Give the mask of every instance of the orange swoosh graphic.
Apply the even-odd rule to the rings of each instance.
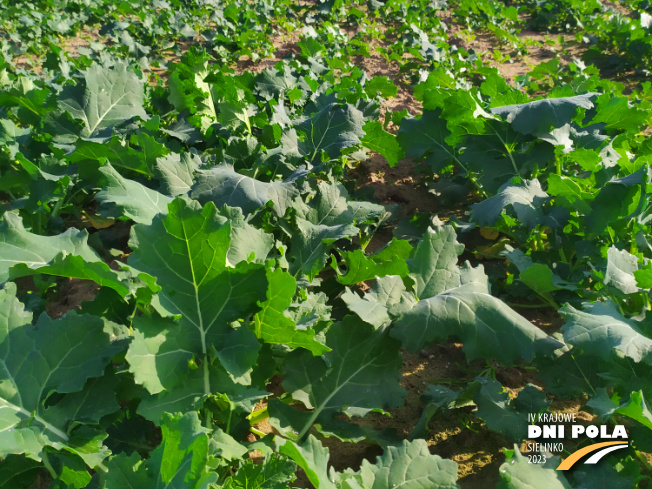
[[[562,461],[562,463],[558,466],[556,470],[567,470],[571,468],[577,461],[586,455],[590,453],[605,447],[619,444],[627,446],[628,442],[618,441],[613,441],[611,442],[604,442],[590,445],[579,450],[578,450]]]

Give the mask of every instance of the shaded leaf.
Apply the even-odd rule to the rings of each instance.
[[[206,170],[197,171],[196,182],[190,191],[190,196],[204,204],[209,201],[213,202],[219,207],[226,204],[232,207],[240,207],[244,214],[248,214],[264,206],[271,200],[274,204],[274,209],[277,215],[283,216],[299,193],[292,182],[264,182],[238,173],[231,167],[222,165]]]
[[[135,181],[124,178],[108,163],[98,171],[108,180],[103,190],[97,193],[95,197],[101,205],[106,207],[115,206],[120,214],[138,223],[149,224],[158,213],[167,213],[167,207],[172,199]]]
[[[572,121],[577,112],[578,108],[591,109],[594,105],[594,100],[598,93],[588,93],[580,95],[560,98],[548,98],[521,104],[490,108],[490,112],[507,120],[515,130],[523,134],[536,135],[547,132],[552,128],[558,128]]]
[[[307,351],[296,351],[289,355],[283,370],[283,385],[288,392],[310,410],[309,417],[289,421],[296,423],[292,426],[299,434],[299,438],[306,434],[314,423],[323,423],[322,429],[328,430],[327,423],[338,414],[343,412],[350,416],[362,416],[374,409],[389,409],[400,404],[406,391],[398,384],[401,359],[397,343],[382,331],[374,332],[372,327],[352,316],[346,316],[342,322],[333,324],[326,334],[326,344],[332,349],[321,357],[315,357]],[[274,415],[271,405],[270,414]]]
[[[545,220],[542,207],[550,198],[547,193],[543,191],[537,178],[529,181],[525,181],[521,184],[507,184],[501,188],[497,194],[479,203],[473,204],[471,218],[481,226],[491,226],[497,221],[501,214],[508,206],[512,206],[519,221],[524,225],[531,228]]]
[[[615,304],[597,302],[592,304],[585,304],[582,311],[576,309],[569,305],[564,306],[560,311],[566,322],[562,328],[564,339],[567,343],[589,354],[597,355],[603,358],[609,358],[614,352],[638,362],[652,363],[652,340],[644,332],[644,325],[622,316]]]
[[[85,386],[88,379],[102,376],[106,365],[123,347],[118,343],[112,344],[109,336],[105,331],[105,321],[99,318],[85,315],[79,316],[72,312],[55,321],[42,314],[35,326],[30,325],[31,316],[25,312],[15,296],[16,287],[9,283],[0,293],[0,310],[5,311],[0,317],[0,416],[0,457],[23,453],[32,459],[39,460],[44,447],[65,448],[75,451],[69,428],[75,424],[97,419],[98,413],[92,411],[89,404],[78,404],[92,393],[92,384]],[[50,410],[44,406],[46,402],[53,392],[65,395]],[[109,402],[110,410],[118,408],[110,391],[102,400]]]
[[[73,278],[93,280],[100,285],[112,288],[124,297],[130,292],[131,287],[126,281],[127,276],[125,272],[117,272],[111,269],[87,243],[88,232],[70,228],[65,232],[56,236],[41,236],[26,231],[18,214],[7,212],[0,219],[0,282],[19,277],[40,273]]]

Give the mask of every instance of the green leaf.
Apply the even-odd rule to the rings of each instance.
[[[322,429],[328,430],[327,424],[337,415],[343,412],[349,416],[362,416],[375,409],[388,409],[400,405],[406,390],[397,383],[402,362],[397,343],[383,331],[374,331],[372,327],[352,316],[346,316],[344,320],[331,326],[326,334],[326,343],[332,350],[317,358],[307,351],[295,351],[288,356],[283,371],[283,386],[292,396],[310,410],[308,419],[304,416],[290,420],[301,438],[308,432],[314,423],[322,423]],[[270,415],[275,416],[273,408],[270,404]]]
[[[191,49],[184,54],[180,63],[175,64],[169,79],[169,94],[168,99],[180,113],[186,110],[190,112],[189,122],[205,133],[217,119],[217,115],[212,87],[208,82],[204,81],[210,73],[208,62],[210,57],[206,52],[195,49]]]
[[[25,310],[23,304],[16,299],[16,284],[12,283],[6,283],[0,291],[0,302],[3,306],[0,309],[0,333],[4,338],[11,330],[31,323],[32,319],[32,313]]]
[[[314,57],[324,50],[324,46],[320,42],[315,39],[311,37],[307,37],[297,43],[297,46],[301,49],[301,53],[304,58]]]
[[[646,123],[649,116],[647,111],[631,105],[629,100],[625,97],[614,97],[610,94],[604,93],[597,99],[597,112],[591,123],[604,123],[606,129],[623,130],[633,133],[637,133]]]
[[[412,308],[408,306],[395,311],[400,316],[392,329],[391,335],[400,340],[405,348],[416,352],[432,341],[445,341],[452,335],[462,340],[468,359],[495,357],[506,363],[513,363],[519,358],[531,360],[535,353],[549,353],[561,345],[498,299],[490,295],[488,281],[482,267],[472,268],[468,264],[461,268],[457,266],[457,257],[464,249],[457,241],[454,229],[448,225],[435,230],[429,229],[416,249],[414,257],[409,265],[415,284],[415,295],[420,299]]]
[[[626,403],[617,408],[614,412],[614,414],[621,414],[637,421],[648,428],[652,430],[652,412],[650,412],[644,397],[643,390],[636,392],[632,392],[630,396],[630,400]]]
[[[176,199],[169,206],[169,215],[157,215],[149,226],[135,225],[129,245],[134,251],[128,261],[135,269],[153,275],[161,287],[154,304],[159,313],[176,317],[137,316],[134,320],[134,338],[126,356],[137,383],[141,384],[152,394],[168,391],[168,402],[161,398],[159,404],[174,403],[176,410],[188,410],[202,399],[212,394],[217,384],[220,392],[246,398],[248,390],[239,388],[233,382],[249,385],[251,371],[257,360],[260,345],[252,331],[238,323],[257,311],[257,302],[264,300],[267,282],[263,265],[243,262],[232,265],[226,260],[231,240],[232,223],[218,215],[212,202],[202,209],[197,202]],[[248,388],[255,397],[257,390]]]
[[[595,414],[599,417],[600,421],[604,422],[613,416],[614,411],[618,408],[618,401],[619,397],[616,393],[611,397],[605,388],[598,388],[593,396],[587,401],[586,405],[592,409]]]
[[[100,473],[101,482],[100,487],[107,489],[115,487],[119,487],[127,489],[133,489],[151,487],[154,483],[152,475],[147,473],[145,468],[142,464],[139,455],[135,452],[128,456],[123,452],[111,458],[111,460],[105,464],[108,470],[106,473]]]
[[[117,411],[120,407],[115,398],[115,394],[119,379],[114,374],[105,374],[104,376],[91,379],[87,381],[82,391],[72,393],[67,395],[55,405],[49,407],[47,415],[49,420],[56,425],[62,425],[72,417],[77,420],[87,423],[98,423],[103,416]],[[79,315],[83,318],[87,315]]]
[[[99,170],[106,180],[106,184],[102,191],[98,192],[95,197],[101,206],[109,207],[114,205],[118,210],[119,214],[142,224],[150,224],[155,215],[160,213],[167,214],[167,206],[173,199],[134,181],[124,178],[108,163]]]
[[[165,193],[172,196],[176,196],[189,193],[194,182],[194,173],[198,170],[201,165],[201,159],[195,154],[189,152],[185,152],[180,154],[174,153],[157,159],[157,163],[156,167],[159,174],[159,180],[161,181],[162,189]]]
[[[477,180],[488,194],[497,194],[506,183],[513,182],[512,178],[521,178],[549,164],[555,158],[553,146],[547,143],[532,140],[531,136],[523,136],[512,129],[508,123],[488,119],[481,134],[463,134],[460,139],[460,144],[465,148],[461,154],[459,166],[467,173],[477,174]]]
[[[51,109],[45,102],[50,91],[46,88],[40,88],[35,85],[33,80],[27,77],[22,76],[17,79],[9,86],[3,89],[0,93],[0,106],[8,107],[13,106],[18,106],[18,116],[20,120],[33,124],[39,124],[41,118],[45,116]]]
[[[19,489],[27,489],[31,488],[42,469],[42,465],[31,459],[21,456],[11,455],[0,461],[0,485],[3,487],[9,487]]]
[[[388,447],[383,455],[377,458],[376,463],[372,465],[369,461],[363,460],[360,471],[364,488],[375,489],[389,489],[401,487],[407,489],[421,489],[426,487],[430,489],[452,489],[459,488],[457,482],[457,464],[451,460],[443,459],[437,455],[431,454],[425,440],[420,439],[409,442],[404,440],[400,445]]]
[[[312,328],[323,329],[322,327],[331,324],[330,317],[332,306],[328,304],[328,296],[322,292],[317,293],[311,292],[306,292],[300,288],[298,296],[295,300],[285,312],[285,314],[296,322],[300,329]]]
[[[351,312],[355,313],[359,318],[372,325],[377,329],[390,322],[391,318],[388,313],[388,306],[366,297],[361,297],[357,294],[353,292],[347,287],[341,297]]]
[[[544,221],[543,206],[549,199],[548,194],[542,190],[540,183],[537,179],[528,181],[524,180],[521,185],[509,183],[502,187],[497,194],[479,203],[473,204],[471,218],[481,226],[492,226],[508,206],[512,206],[519,221],[524,225],[531,228]]]
[[[8,119],[0,119],[0,143],[9,150],[9,154],[12,158],[16,158],[16,156],[19,152],[21,145],[26,146],[30,144],[31,136],[30,137],[31,131],[29,128],[22,128],[18,126],[12,121]]]
[[[593,489],[602,486],[612,489],[629,489],[638,485],[638,483],[643,477],[640,473],[640,467],[635,461],[631,464],[635,466],[639,473],[629,473],[623,469],[623,464],[620,460],[616,467],[606,463],[594,465],[583,464],[573,471],[574,489]]]
[[[559,312],[566,321],[562,329],[565,342],[589,354],[593,354],[608,359],[614,353],[631,359],[635,362],[644,362],[652,365],[652,340],[644,333],[646,326],[633,320],[624,318],[618,310],[616,305],[610,302],[605,303],[598,302],[591,304],[584,304],[582,312],[569,305],[564,306]]]
[[[76,163],[83,172],[86,167],[93,168],[99,167],[103,161],[109,161],[114,168],[122,169],[149,177],[153,174],[152,169],[156,161],[157,155],[147,154],[142,151],[138,151],[132,147],[129,143],[118,136],[113,136],[110,140],[99,143],[91,141],[86,141],[78,140],[75,144],[75,151],[66,159],[71,163]]]
[[[441,385],[429,385],[427,391],[420,397],[424,407],[423,411],[419,420],[409,435],[409,439],[420,438],[428,438],[428,425],[431,419],[442,409],[452,407],[459,397],[461,392],[457,392]]]
[[[348,194],[343,186],[337,185],[331,185],[321,181],[318,185],[317,192],[313,199],[307,204],[297,200],[294,206],[297,212],[298,217],[317,225],[322,225],[333,226],[341,224],[349,224],[353,222],[356,217],[355,211],[351,205],[356,203],[348,201]]]
[[[84,138],[109,138],[115,129],[123,129],[134,121],[135,117],[146,119],[147,115],[143,108],[144,100],[144,88],[143,83],[129,67],[127,63],[118,60],[113,67],[105,67],[98,64],[91,65],[84,74],[84,78],[75,85],[67,85],[60,94],[58,98],[59,110],[54,113],[55,121],[62,117],[62,113],[66,112],[76,119],[82,120],[83,124],[81,131],[74,135]]]
[[[456,232],[452,226],[447,225],[435,230],[429,228],[417,246],[409,265],[411,276],[415,281],[415,293],[418,298],[423,299],[435,296],[451,288],[459,286],[460,282],[460,271],[457,265],[458,256],[463,252],[465,246],[457,242]]]
[[[473,399],[478,408],[475,414],[486,422],[488,428],[502,434],[513,441],[523,441],[527,436],[528,414],[536,414],[545,410],[550,403],[546,401],[546,393],[529,383],[519,394],[517,398],[512,400],[507,392],[499,382],[480,377],[481,387],[476,392]]]
[[[109,489],[115,487],[139,488],[144,487],[169,487],[177,489],[204,489],[217,482],[218,476],[210,467],[209,442],[208,429],[202,427],[196,413],[192,412],[184,414],[163,414],[161,425],[162,435],[161,445],[153,451],[147,460],[139,462],[136,453],[129,457],[121,454],[107,463],[108,472],[101,475],[102,487]]]
[[[222,165],[206,170],[201,170],[196,173],[196,182],[189,195],[203,204],[209,201],[213,202],[219,207],[225,204],[234,207],[240,207],[244,214],[249,214],[264,206],[271,200],[274,204],[274,210],[279,217],[283,216],[299,193],[292,182],[264,182],[238,173],[231,167]]]
[[[293,232],[290,249],[287,256],[290,263],[290,273],[296,276],[300,272],[312,279],[321,271],[327,262],[327,254],[333,243],[339,239],[352,237],[358,233],[359,229],[353,225],[355,217],[354,208],[347,202],[345,190],[337,185],[329,185],[323,182],[318,185],[318,192],[314,199],[308,205],[297,199],[294,205],[296,212],[296,227],[299,232]]]
[[[281,95],[286,93],[297,87],[301,88],[305,92],[309,91],[309,88],[305,81],[296,77],[287,69],[284,71],[269,68],[263,70],[257,77],[255,82],[256,92],[266,100],[273,99],[278,99]]]
[[[402,120],[397,136],[397,140],[406,157],[418,159],[427,156],[427,162],[435,172],[439,171],[456,159],[455,149],[447,143],[447,139],[451,134],[446,125],[446,120],[441,117],[441,110],[424,110],[420,119],[408,118]]]
[[[210,440],[210,449],[214,456],[230,461],[236,461],[243,458],[248,451],[246,447],[238,442],[231,436],[219,428],[217,428],[213,433]]]
[[[191,372],[187,372],[187,361],[178,375],[183,377],[183,384],[175,386],[155,395],[142,395],[140,403],[137,410],[138,414],[155,423],[160,423],[161,417],[167,413],[197,411],[202,409],[207,398],[204,372],[201,364],[197,364],[199,368],[190,368]],[[234,419],[252,412],[257,402],[270,395],[260,386],[244,385],[234,381],[233,377],[217,364],[212,364],[209,369],[210,384],[208,389],[222,401],[228,402],[228,407],[231,411]],[[238,344],[238,350],[247,349],[247,345]],[[248,381],[249,375],[243,376],[242,381]],[[229,348],[230,344],[224,347]]]
[[[364,321],[378,328],[391,321],[389,311],[396,306],[401,306],[409,308],[416,302],[412,294],[408,293],[401,277],[397,276],[387,276],[375,280],[371,290],[362,297],[352,292],[347,288],[341,298],[347,305],[350,311],[358,315]]]
[[[365,93],[372,98],[379,95],[385,98],[394,97],[398,93],[398,88],[387,76],[375,76],[364,85]]]
[[[599,152],[593,149],[588,149],[595,145],[589,145],[589,148],[578,148],[568,155],[568,157],[579,164],[584,169],[594,173],[605,167],[609,166],[607,162],[609,152],[614,152],[615,159],[618,160],[620,156],[613,148],[613,140]],[[598,147],[602,145],[602,141],[593,133],[594,137],[599,140],[597,142]],[[549,176],[549,180],[552,175],[561,176],[554,174]],[[616,163],[615,160],[612,165]]]
[[[464,344],[463,348],[469,360],[494,357],[505,364],[514,364],[519,358],[529,362],[537,353],[549,354],[561,345],[498,299],[490,295],[485,285],[474,281],[448,290],[436,296],[420,301],[411,309],[398,318],[392,329],[392,336],[400,340],[405,348],[416,352],[432,341],[445,341],[452,337],[459,338]]]
[[[505,251],[499,254],[506,257],[515,264],[519,271],[519,275],[518,280],[546,299],[550,303],[554,303],[551,292],[564,289],[569,290],[575,290],[576,286],[565,281],[551,270],[547,265],[539,263],[534,263],[530,257],[524,254],[521,250],[515,249],[508,245],[505,245]]]
[[[500,466],[499,472],[501,480],[498,486],[499,489],[572,489],[566,478],[563,471],[557,471],[556,468],[559,464],[559,457],[549,457],[547,463],[543,464],[530,464],[527,457],[522,455],[515,445],[513,457]]]
[[[299,445],[289,440],[278,437],[274,438],[279,453],[286,455],[296,462],[304,471],[309,480],[316,489],[335,489],[336,487],[330,480],[328,469],[329,452],[328,448],[323,447],[320,441],[310,434],[303,444]]]
[[[72,228],[57,236],[40,236],[26,231],[19,216],[11,212],[7,212],[0,219],[0,283],[10,279],[42,273],[58,276],[92,280],[100,285],[112,288],[124,297],[132,290],[126,280],[127,276],[125,272],[115,272],[87,245],[88,232],[84,230],[78,231]]]
[[[82,426],[71,432],[70,444],[66,449],[84,461],[89,466],[93,468],[99,466],[110,454],[109,450],[102,444],[108,435],[105,431],[89,426]]]
[[[231,101],[227,102],[219,102],[219,112],[218,121],[225,127],[231,130],[235,130],[244,126],[247,131],[251,133],[251,117],[256,115],[257,111],[257,107],[253,104],[249,104],[245,101]]]
[[[517,132],[527,135],[537,135],[546,133],[552,128],[557,128],[571,122],[577,113],[578,108],[589,109],[594,106],[593,100],[599,93],[592,93],[560,98],[548,98],[522,104],[491,108],[490,112],[507,120]]]
[[[346,273],[342,274],[335,262],[331,264],[336,271],[338,280],[341,284],[348,285],[354,284],[372,279],[376,277],[383,277],[387,275],[397,275],[403,277],[408,276],[408,269],[406,261],[412,250],[412,246],[406,241],[393,238],[391,242],[385,247],[376,253],[367,258],[362,250],[356,250],[352,252],[345,252],[342,257],[346,268]]]
[[[604,233],[607,227],[632,214],[637,209],[640,199],[641,188],[637,185],[630,186],[618,180],[608,181],[600,190],[596,197],[591,203],[591,212],[587,217],[585,221],[585,226],[588,233],[598,235]]]
[[[607,251],[607,267],[604,278],[604,284],[614,287],[625,294],[632,294],[639,291],[634,273],[638,270],[638,258],[624,250],[619,250],[613,246]]]
[[[390,167],[394,167],[403,156],[403,152],[395,136],[389,133],[384,130],[381,122],[377,121],[367,121],[363,127],[365,134],[361,141],[363,146],[382,155],[387,161]]]
[[[342,473],[338,473],[332,468],[328,471],[329,451],[316,439],[311,435],[300,445],[289,440],[275,438],[279,452],[292,458],[305,472],[313,486],[318,489],[387,489],[397,488],[414,489],[459,489],[457,482],[457,464],[451,460],[446,460],[431,454],[425,440],[405,441],[396,446],[388,446],[384,454],[376,458],[376,463],[372,464],[367,460],[363,460],[360,471],[355,473],[349,469]]]
[[[601,378],[602,374],[610,367],[605,368],[605,362],[596,362],[595,356],[585,355],[576,355],[577,351],[565,346],[552,356],[539,358],[537,360],[538,374],[549,392],[556,396],[567,398],[572,397],[577,397],[594,392],[594,385],[598,386],[604,382]]]
[[[279,269],[273,271],[267,269],[267,279],[269,284],[267,292],[267,301],[260,304],[261,309],[254,317],[253,325],[257,337],[268,343],[288,345],[291,349],[304,348],[318,356],[330,349],[315,339],[315,333],[313,329],[300,330],[292,319],[284,315],[284,311],[289,307],[296,292],[296,280],[289,274]]]
[[[69,433],[72,425],[98,419],[102,415],[117,408],[112,391],[108,391],[102,400],[109,403],[104,408],[83,400],[94,392],[93,384],[87,384],[88,379],[101,377],[108,362],[123,348],[119,343],[112,344],[109,336],[105,331],[105,322],[100,318],[72,313],[54,321],[43,314],[35,326],[30,325],[31,315],[25,312],[15,296],[16,286],[8,283],[0,293],[0,360],[0,458],[20,453],[39,461],[43,447],[50,446],[56,449],[67,448],[73,452],[75,444]],[[47,409],[45,403],[54,392],[65,395]]]
[[[447,128],[452,132],[445,140],[451,145],[456,145],[465,135],[484,135],[486,127],[487,120],[496,118],[484,111],[478,102],[476,95],[468,90],[449,90],[444,95],[433,92],[434,97],[425,96],[424,101],[424,109],[433,109],[438,108],[442,110],[441,116],[446,122]]]
[[[317,160],[322,151],[326,152],[330,158],[338,158],[343,150],[356,146],[360,143],[360,139],[364,136],[364,116],[360,111],[350,104],[343,104],[333,103],[326,106],[314,116],[301,122],[294,127],[305,134],[305,149],[311,162]]]
[[[570,177],[562,176],[553,173],[548,176],[548,187],[547,191],[549,195],[563,197],[567,203],[566,205],[562,204],[563,206],[576,211],[583,215],[588,215],[591,211],[590,201],[593,199],[593,193],[583,187],[581,181]],[[562,199],[555,199],[557,204]]]
[[[81,489],[87,486],[91,480],[91,476],[89,473],[85,463],[77,456],[64,452],[60,452],[48,455],[48,462],[56,469],[60,467],[60,470],[57,470],[60,480],[69,488]]]
[[[264,263],[269,253],[274,245],[274,237],[248,223],[242,212],[239,208],[230,208],[224,205],[219,211],[219,219],[222,223],[228,220],[231,224],[231,243],[227,255],[228,264],[232,266],[242,261],[247,261],[255,263]]]
[[[265,459],[264,464],[259,464],[252,461],[247,461],[239,467],[236,473],[225,481],[224,489],[287,489],[290,483],[296,479],[297,465],[292,461],[278,455],[274,455]]]

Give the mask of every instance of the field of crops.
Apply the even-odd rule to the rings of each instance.
[[[624,489],[652,487],[652,193],[652,4],[647,0],[516,0],[511,2],[458,0],[0,0],[0,488],[445,489]],[[579,459],[569,470],[556,470],[603,442],[616,443],[598,457]],[[566,433],[545,439],[536,429],[564,426]]]

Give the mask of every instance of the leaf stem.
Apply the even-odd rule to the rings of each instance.
[[[265,433],[253,427],[250,427],[250,431],[254,434],[262,438],[263,438],[267,435]]]
[[[491,124],[488,124],[492,131],[498,138],[505,148],[507,152],[507,154],[511,162],[516,176],[520,175],[520,172],[512,155],[512,151],[511,150],[503,139],[498,132],[494,128]]]
[[[59,479],[59,478],[56,472],[52,466],[48,458],[47,454],[47,450],[43,450],[41,458],[42,458],[43,465],[44,465],[54,482],[55,481]]]
[[[65,199],[66,192],[64,189],[64,192],[61,197],[56,203],[54,208],[51,214],[51,217],[54,218],[58,217],[62,207]]]
[[[226,434],[230,434],[231,423],[232,419],[233,409],[233,407],[230,402],[229,405],[229,417],[228,415],[226,430],[225,429]]]
[[[639,450],[635,450],[635,453],[640,462],[645,466],[648,471],[652,470],[652,465],[647,461],[646,457],[642,455],[642,454]]]
[[[205,428],[212,429],[213,421],[213,415],[212,411],[208,408],[204,407],[205,424]]]

